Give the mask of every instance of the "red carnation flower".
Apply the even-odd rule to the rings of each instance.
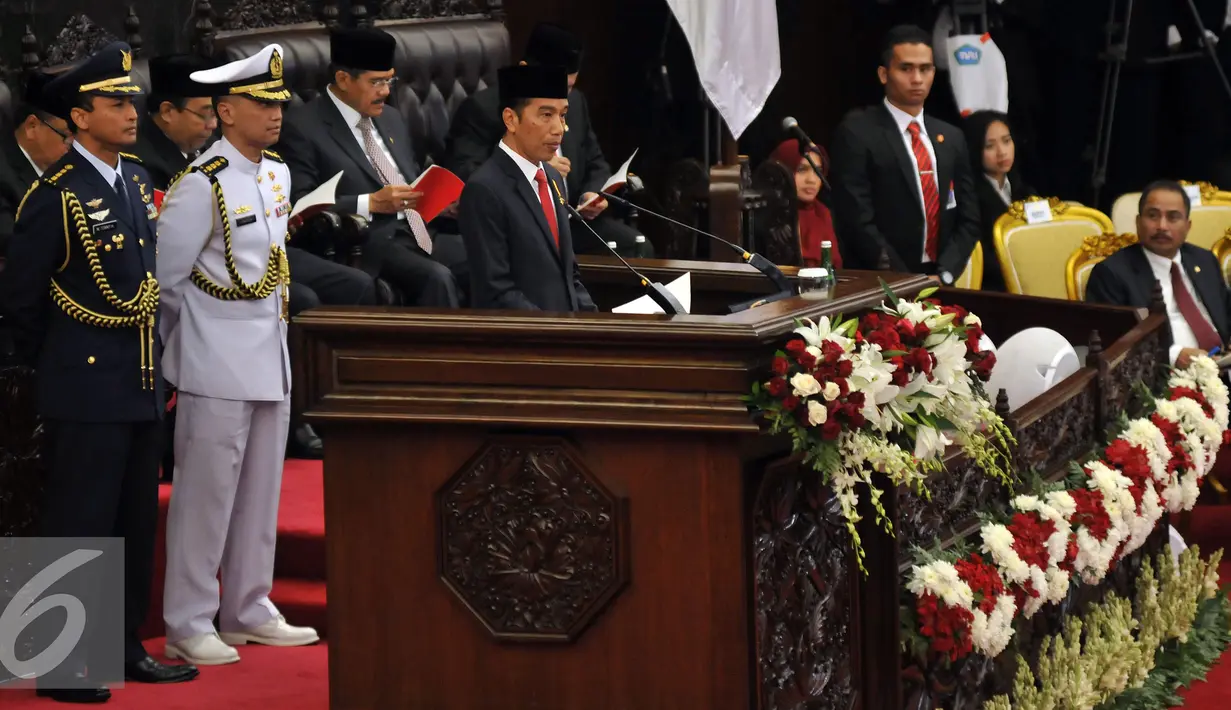
[[[784,357],[778,356],[774,358],[772,365],[772,370],[775,375],[784,376],[790,371],[790,362]]]
[[[767,389],[770,395],[774,397],[780,397],[784,395],[787,390],[787,383],[785,379],[781,377],[775,377],[768,382]]]

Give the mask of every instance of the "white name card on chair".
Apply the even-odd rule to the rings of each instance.
[[[1024,206],[1025,218],[1028,224],[1035,224],[1053,221],[1053,217],[1049,202],[1045,200],[1027,201]]]
[[[1202,203],[1200,187],[1197,185],[1184,185],[1183,188],[1189,198],[1192,207],[1200,206]]]

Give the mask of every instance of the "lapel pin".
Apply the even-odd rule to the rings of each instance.
[[[1200,273],[1201,272],[1201,268],[1199,266],[1195,266],[1194,268],[1194,272],[1196,273]]]
[[[139,178],[137,175],[133,175],[132,180],[135,182],[139,182]]]
[[[943,134],[938,134],[937,137],[937,141],[938,143],[942,143],[944,142],[944,138]]]

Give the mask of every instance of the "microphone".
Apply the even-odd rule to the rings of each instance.
[[[576,221],[580,223],[602,244],[632,273],[639,279],[640,283],[645,289],[648,296],[662,309],[665,314],[674,315],[686,315],[687,311],[671,292],[660,283],[651,281],[635,269],[606,242],[578,212],[573,206],[564,203],[565,208]]]
[[[660,214],[651,211],[639,205],[635,205],[624,199],[605,192],[599,192],[604,197],[626,206],[632,207],[643,213],[662,219],[683,228],[728,246],[740,255],[741,259],[766,276],[777,287],[779,292],[787,292],[791,295],[798,295],[798,289],[780,270],[773,262],[756,253],[752,253],[733,243],[714,235]]]
[[[795,138],[799,141],[800,149],[800,153],[809,164],[817,176],[821,181],[823,187],[828,184],[820,169],[813,161],[810,149],[816,145],[807,135],[799,125],[795,118],[788,116],[782,122],[782,130]]]

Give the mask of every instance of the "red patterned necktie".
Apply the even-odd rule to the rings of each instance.
[[[543,169],[540,167],[535,177],[538,187],[538,193],[542,208],[558,250],[559,247],[559,232],[555,210],[547,184],[547,178]]]
[[[912,148],[917,164],[920,176],[927,228],[926,253],[930,260],[934,262],[938,259],[938,238],[940,222],[939,193],[933,164],[921,137],[919,123],[912,121],[908,127],[912,142]]]
[[[1221,338],[1215,330],[1201,313],[1192,295],[1182,279],[1179,265],[1172,261],[1170,273],[1173,295],[1178,309],[1192,331],[1200,348],[1206,351],[1210,351],[1221,346]]]

